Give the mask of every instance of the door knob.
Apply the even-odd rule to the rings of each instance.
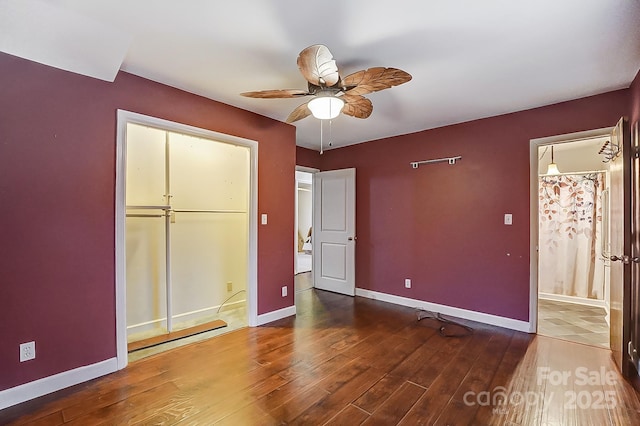
[[[630,264],[631,262],[636,263],[640,263],[640,258],[638,257],[632,257],[625,255],[621,256],[617,256],[613,255],[609,257],[611,261],[620,261],[624,263],[625,264]]]

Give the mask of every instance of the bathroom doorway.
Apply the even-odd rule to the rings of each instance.
[[[557,141],[552,144],[538,146],[538,295],[538,334],[609,349],[610,320],[609,315],[609,215],[609,166],[606,156],[611,139],[607,136],[575,140]]]

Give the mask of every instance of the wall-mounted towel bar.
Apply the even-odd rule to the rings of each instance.
[[[461,160],[462,156],[454,156],[456,157],[451,157],[435,159],[419,161],[412,162],[410,163],[411,167],[415,169],[419,167],[419,165],[424,164],[443,162],[447,162],[451,165],[455,164],[457,160]]]

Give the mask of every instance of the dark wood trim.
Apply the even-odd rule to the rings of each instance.
[[[628,380],[631,384],[640,398],[640,374],[632,363],[631,362],[628,368],[630,373]]]

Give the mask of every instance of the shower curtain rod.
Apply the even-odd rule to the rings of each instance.
[[[583,175],[597,173],[603,173],[609,171],[607,170],[595,170],[591,171],[571,172],[567,172],[549,175],[545,174],[540,174],[537,176],[542,177],[551,177],[555,176],[574,175]]]

